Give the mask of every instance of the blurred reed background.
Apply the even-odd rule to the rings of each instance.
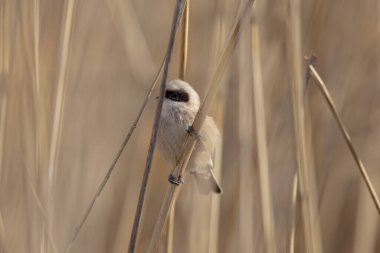
[[[132,123],[161,64],[167,45],[175,1],[139,0],[0,0],[0,183],[0,253],[63,252],[74,232]],[[363,253],[380,252],[380,227],[379,216],[334,119],[322,95],[311,78],[304,95],[309,178],[316,186],[311,196],[298,196],[295,207],[293,203],[294,176],[297,170],[297,155],[292,104],[292,55],[290,41],[295,40],[289,30],[293,5],[288,1],[256,1],[254,22],[248,15],[243,22],[237,44],[210,114],[215,118],[223,134],[218,170],[224,190],[222,197],[200,196],[188,176],[175,206],[173,252],[291,252],[292,221],[294,216],[294,252],[306,252],[301,206],[310,197],[316,203],[314,220],[320,227],[313,232],[320,238],[321,252],[335,253],[344,252]],[[301,34],[299,47],[302,57],[314,53],[318,58],[315,65],[329,89],[360,157],[366,166],[376,191],[380,192],[380,2],[375,0],[306,0],[301,3],[300,13]],[[113,174],[70,251],[98,253],[127,251],[157,100],[151,99]],[[203,1],[191,0],[187,79],[203,97],[237,13],[239,1],[223,0]],[[160,156],[156,154],[148,187],[136,252],[146,252],[166,189],[169,170]],[[180,40],[177,38],[169,79],[178,78]],[[258,99],[252,88],[262,79],[263,92]],[[268,166],[268,186],[264,185],[265,175],[258,167]],[[259,124],[266,132],[266,138],[260,138]],[[257,66],[252,63],[260,63],[261,78],[257,78]],[[268,227],[272,232],[268,247],[266,243]],[[252,34],[260,41],[259,45],[252,43]],[[267,161],[261,152],[262,148],[267,149]],[[159,252],[166,252],[165,239]]]

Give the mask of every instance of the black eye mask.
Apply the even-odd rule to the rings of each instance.
[[[186,92],[182,90],[166,90],[165,94],[165,98],[167,98],[174,101],[179,102],[188,102],[189,100],[189,94]]]

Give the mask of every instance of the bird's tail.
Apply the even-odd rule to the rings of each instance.
[[[207,178],[201,175],[195,173],[196,180],[198,188],[201,193],[202,194],[206,195],[210,193],[211,192],[219,194],[222,194],[223,192],[222,188],[216,178],[213,172],[211,171],[210,175]]]
[[[216,178],[213,172],[211,172],[210,175],[209,179],[208,179],[210,187],[214,193],[221,194],[223,193],[223,190]]]

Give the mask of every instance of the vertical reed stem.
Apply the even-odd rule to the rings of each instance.
[[[189,20],[189,16],[190,0],[187,0],[185,3],[184,10],[184,14],[182,22],[182,34],[181,43],[180,66],[179,77],[181,80],[185,80],[187,76],[188,49],[188,40]],[[168,221],[167,230],[166,253],[172,253],[173,251],[174,224],[175,210],[175,199],[174,201],[173,208],[171,208]]]
[[[253,70],[253,86],[254,114],[256,118],[256,132],[260,182],[261,203],[263,219],[263,225],[265,244],[265,249],[267,253],[273,253],[277,252],[274,225],[274,219],[272,201],[272,197],[270,187],[268,153],[268,149],[266,137],[266,124],[265,113],[264,92],[262,76],[260,46],[259,29],[255,16],[251,27],[252,31],[252,48]]]
[[[254,0],[248,0],[244,5],[241,12],[239,12],[231,34],[230,35],[226,46],[218,63],[217,68],[211,82],[211,85],[203,102],[197,114],[193,123],[193,128],[196,132],[200,130],[205,119],[213,98],[214,97],[220,82],[221,77],[227,62],[235,45],[236,40],[240,30],[241,21],[243,16],[250,11]],[[149,247],[148,252],[153,253],[157,252],[163,229],[168,217],[173,201],[173,199],[176,194],[179,187],[173,184],[169,184],[156,224]],[[192,135],[188,135],[184,143],[183,149],[179,161],[179,165],[173,169],[171,176],[177,178],[182,176],[197,140]]]
[[[61,133],[63,120],[66,91],[66,80],[70,46],[75,8],[76,4],[76,0],[67,0],[66,5],[66,12],[63,18],[63,28],[59,58],[57,84],[57,91],[55,101],[51,141],[50,146],[50,150],[48,166],[48,189],[47,208],[48,226],[51,227],[53,223],[53,210],[54,204],[55,184],[57,169],[57,165],[59,157],[59,151],[61,139]]]
[[[298,177],[296,172],[293,179],[293,184],[291,197],[289,207],[289,232],[288,249],[288,253],[294,253],[295,243],[295,236],[296,220],[297,202],[298,182]]]
[[[151,139],[145,168],[138,201],[136,209],[134,222],[132,230],[131,235],[128,251],[129,253],[133,253],[135,249],[139,227],[141,219],[146,190],[150,172],[155,147],[156,143],[163,102],[167,79],[168,74],[168,70],[174,45],[175,38],[176,32],[178,26],[183,12],[185,0],[177,0],[175,9],[173,17],[172,27],[169,40],[167,52],[164,65],[163,74],[160,90],[160,95],[157,107],[154,121],[152,131]]]
[[[289,31],[291,35],[290,40],[290,50],[292,53],[292,93],[292,101],[294,117],[294,123],[295,137],[297,152],[297,170],[299,182],[299,188],[301,199],[302,214],[303,220],[305,239],[306,252],[311,253],[317,253],[322,252],[319,223],[317,222],[318,215],[315,202],[316,200],[316,188],[314,179],[309,175],[313,173],[310,171],[309,162],[307,151],[306,131],[305,124],[304,91],[305,84],[303,79],[304,75],[302,69],[302,60],[301,27],[301,4],[300,0],[290,0],[290,10]]]
[[[7,33],[7,29],[6,25],[8,16],[7,13],[9,2],[3,1],[2,0],[0,8],[0,38],[1,42],[0,49],[0,105],[0,183],[2,183],[3,167],[3,158],[5,142],[5,130],[6,126],[7,106],[7,92],[6,92],[8,69],[9,62],[8,53],[9,49],[6,47],[9,46],[9,36]],[[0,252],[8,253],[7,247],[6,234],[3,218],[1,206],[0,207]]]
[[[188,38],[189,22],[189,18],[190,0],[187,0],[185,4],[184,11],[184,15],[182,23],[182,38],[181,43],[182,41],[181,48],[181,52],[180,69],[179,78],[183,80],[185,80],[187,76],[187,72],[188,54]]]

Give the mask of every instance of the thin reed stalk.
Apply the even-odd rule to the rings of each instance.
[[[265,245],[265,249],[267,253],[273,253],[277,252],[275,234],[275,230],[272,200],[272,196],[270,187],[268,153],[268,146],[267,141],[265,112],[264,93],[261,65],[261,53],[259,27],[254,13],[253,22],[251,27],[252,39],[252,48],[253,70],[253,90],[254,110],[254,114],[256,121],[256,129],[257,147],[259,168],[260,182],[261,205],[263,220],[263,226]]]
[[[6,121],[7,105],[7,99],[6,92],[4,92],[0,97],[1,99],[0,104],[1,102],[0,113],[0,183],[1,181],[1,176],[3,173],[3,160],[4,148],[5,126]],[[6,240],[6,234],[3,220],[2,209],[0,204],[0,252],[4,252],[5,253],[9,251],[7,251]],[[0,79],[1,81],[5,81],[4,73],[0,73]],[[1,69],[1,72],[5,70]],[[3,62],[2,65],[4,65]],[[3,66],[0,67],[3,68]],[[4,60],[3,58],[2,61]]]
[[[117,163],[121,156],[121,155],[129,141],[133,133],[136,128],[142,114],[146,106],[149,101],[151,96],[162,73],[164,64],[166,57],[165,57],[161,64],[160,68],[155,77],[149,90],[148,91],[144,101],[134,121],[116,154],[105,176],[99,185],[97,190],[95,194],[91,200],[84,214],[75,229],[75,233],[73,235],[71,239],[67,244],[65,248],[65,253],[70,252],[71,248],[75,241],[82,228],[93,208],[97,199],[101,194],[103,190],[111,176],[111,175],[114,170]]]
[[[5,253],[9,252],[8,251],[6,243],[7,242],[6,237],[6,233],[4,223],[3,216],[0,208],[0,252]]]
[[[220,237],[221,233],[219,227],[220,229],[220,213],[221,197],[220,195],[212,194],[211,197],[211,204],[209,216],[210,217],[209,228],[209,232],[208,239],[209,237],[208,249],[207,253],[216,253],[220,252],[219,247]],[[214,21],[213,28],[213,34],[211,42],[212,47],[209,59],[209,65],[212,70],[215,67],[217,62],[217,57],[221,49],[224,39],[221,35],[222,25],[223,27],[222,21],[225,20],[221,15],[220,10],[222,5],[227,3],[223,1],[216,1],[213,7],[214,11],[213,12]],[[214,171],[216,178],[221,178],[222,161],[222,157],[223,149],[222,141],[218,147],[216,146]],[[215,104],[216,111],[214,119],[218,122],[223,122],[224,112],[224,100],[219,96]]]
[[[292,82],[292,102],[294,118],[294,129],[297,153],[297,171],[299,183],[299,190],[301,198],[301,206],[304,230],[305,246],[306,247],[305,252],[312,253],[317,253],[322,252],[322,250],[319,223],[317,218],[318,214],[316,207],[316,187],[314,179],[311,177],[310,164],[307,151],[307,146],[305,120],[305,111],[303,99],[304,95],[305,80],[302,64],[301,23],[301,4],[300,0],[290,0],[290,14],[288,26],[290,36],[289,39],[289,51],[291,52]]]
[[[189,16],[190,0],[186,0],[184,8],[184,13],[182,21],[182,33],[181,44],[180,61],[179,78],[182,80],[186,80],[187,73],[188,53],[188,42],[189,20]],[[174,226],[175,216],[175,205],[171,210],[169,216],[167,228],[166,252],[167,253],[172,253],[173,251]]]
[[[209,219],[208,248],[208,253],[216,253],[220,252],[219,245],[221,233],[220,228],[220,221],[221,203],[222,195],[218,194],[211,194],[211,201],[208,215]],[[221,180],[222,185],[224,185],[222,177],[222,169],[223,147],[223,140],[218,143],[218,144],[215,148],[215,158],[214,171],[215,177]],[[214,118],[216,122],[224,122],[224,104],[225,102],[223,96],[217,96],[217,98],[212,109]],[[225,86],[221,86],[218,93],[223,95],[223,89],[225,89]],[[214,60],[209,61],[214,63]],[[215,66],[215,63],[212,65]],[[218,48],[215,49],[218,50]]]
[[[324,82],[312,64],[308,65],[308,66],[312,75],[315,79],[317,81],[317,85],[326,100],[331,111],[345,140],[346,143],[364,181],[379,215],[380,215],[380,204],[379,199],[374,188],[370,178],[364,165],[355,149],[350,136],[337,110],[334,102]]]
[[[168,47],[164,64],[162,80],[160,90],[160,94],[153,125],[151,139],[148,152],[147,159],[140,191],[139,197],[136,209],[134,223],[132,229],[128,250],[129,253],[133,253],[135,249],[139,227],[141,219],[143,205],[148,181],[155,148],[159,126],[159,122],[160,120],[166,86],[168,71],[175,40],[177,28],[178,28],[182,15],[186,1],[187,0],[177,0],[172,23],[172,27],[168,44]]]
[[[378,242],[378,222],[373,222],[378,219],[378,215],[377,210],[374,209],[372,205],[372,199],[368,197],[366,186],[364,184],[360,184],[359,189],[357,209],[355,224],[355,228],[354,235],[352,250],[353,253],[372,252],[376,252],[376,246]]]
[[[58,67],[57,86],[54,109],[52,130],[48,166],[48,182],[47,211],[47,216],[48,220],[47,226],[50,231],[54,223],[53,222],[55,184],[57,172],[57,168],[61,139],[61,133],[63,121],[66,95],[66,88],[67,84],[66,81],[70,48],[71,36],[72,34],[73,22],[76,4],[76,0],[67,0],[66,5],[66,11],[63,17],[63,23]]]
[[[5,33],[6,33],[6,5],[5,1],[2,1],[0,11],[1,11],[0,20],[0,34],[2,38],[1,40],[0,53],[0,92],[0,138],[0,184],[2,180],[1,176],[3,173],[3,164],[4,144],[5,122],[7,110],[6,80],[8,60],[6,56],[7,45]],[[6,242],[7,242],[2,210],[0,205],[0,252],[8,253]]]
[[[28,169],[26,165],[24,165],[26,171],[27,181],[29,185],[29,188],[32,194],[34,202],[36,203],[38,211],[43,220],[44,224],[47,224],[47,216],[41,201],[39,197],[35,187],[33,183],[32,178]],[[48,227],[44,229],[45,236],[47,237],[49,243],[52,248],[52,252],[57,253],[59,252],[57,246],[53,237],[50,229]]]
[[[185,4],[184,14],[182,24],[182,28],[181,51],[180,58],[181,56],[180,65],[180,70],[179,75],[180,79],[185,80],[186,78],[187,71],[188,57],[188,43],[189,23],[189,18],[190,0],[187,0]]]
[[[7,109],[7,97],[5,89],[5,87],[2,87],[3,91],[3,94],[0,95],[0,100],[1,98],[0,105],[1,103],[0,112],[0,180],[3,170],[3,156],[5,148],[4,149],[5,143],[4,145],[5,139],[5,129],[6,125]],[[0,77],[1,79],[1,81],[5,81],[5,78],[4,77]]]
[[[298,178],[297,173],[294,174],[292,192],[289,205],[289,232],[288,247],[287,252],[290,253],[294,253],[295,251],[295,237],[296,223],[297,203],[298,183]]]
[[[239,34],[239,38],[237,50],[238,76],[239,80],[238,91],[239,95],[238,102],[238,141],[239,145],[238,156],[238,163],[239,167],[238,171],[239,177],[238,182],[239,209],[238,207],[239,215],[238,217],[239,221],[239,252],[250,252],[254,247],[254,240],[253,242],[255,227],[255,210],[254,206],[255,194],[255,185],[253,182],[255,174],[255,168],[253,156],[254,148],[254,131],[253,108],[252,77],[251,73],[252,69],[252,59],[249,53],[252,49],[251,38],[251,25],[250,21],[251,17],[247,15],[244,20],[241,27],[243,32]]]
[[[142,83],[150,83],[150,76],[156,73],[156,65],[153,60],[152,51],[148,45],[147,39],[144,34],[137,13],[135,6],[131,1],[119,0],[104,0],[112,20],[113,25],[117,30],[125,52],[126,58],[129,61],[133,61],[133,64],[127,64],[134,76],[138,77]],[[144,68],[139,67],[144,65]],[[138,47],[136,44],[138,41]]]
[[[220,207],[221,196],[217,194],[212,194],[211,198],[210,211],[209,213],[210,217],[209,228],[210,226],[209,233],[209,237],[208,235],[209,240],[208,247],[208,253],[218,253],[219,229]],[[216,148],[216,154],[214,171],[217,178],[220,178],[221,160],[222,149],[222,145],[220,145],[220,146]]]
[[[4,164],[4,160],[3,162],[5,147],[5,136],[8,101],[7,94],[7,80],[9,68],[9,62],[10,58],[9,49],[10,45],[9,16],[9,10],[11,9],[9,5],[10,2],[2,1],[0,9],[1,13],[0,18],[0,36],[1,40],[0,51],[0,113],[0,183],[2,183],[3,177],[2,179]],[[2,208],[0,202],[0,252],[8,253],[7,235],[4,223]]]
[[[41,123],[40,114],[42,111],[40,107],[40,50],[39,46],[40,40],[40,0],[34,0],[33,5],[33,37],[34,41],[33,50],[33,96],[34,118],[34,134],[35,138],[34,153],[35,168],[34,168],[36,177],[38,178],[41,172],[41,141]],[[41,234],[47,233],[49,237],[50,233],[49,228],[46,227],[48,221],[45,215],[43,215],[44,219],[42,223],[43,223]],[[40,246],[42,253],[45,247],[44,245],[45,237],[41,236],[40,241]],[[52,239],[48,238],[53,249],[53,251],[56,251],[56,247]],[[38,195],[36,190],[36,195],[37,199],[39,199]],[[40,212],[44,207],[41,205]],[[31,188],[33,184],[30,180]]]
[[[175,212],[175,208],[172,208],[170,212],[167,227],[167,232],[166,249],[166,253],[172,253],[173,251],[174,233],[174,222]]]
[[[83,226],[90,214],[94,207],[95,203],[97,199],[101,194],[108,181],[111,176],[114,169],[122,153],[129,141],[133,133],[136,128],[144,110],[146,106],[149,101],[151,96],[162,73],[164,68],[164,64],[166,61],[167,54],[166,54],[156,75],[151,85],[150,89],[149,89],[141,107],[133,123],[116,154],[105,176],[101,182],[95,194],[91,200],[85,212],[77,226],[76,225],[75,231],[71,239],[66,245],[65,249],[65,253],[69,253],[75,241]]]
[[[0,181],[1,183],[1,179],[3,164],[4,142],[5,124],[6,113],[7,105],[7,101],[5,93],[4,94],[1,98],[0,123]],[[6,240],[6,234],[4,225],[2,212],[1,208],[1,204],[0,206],[0,252],[4,252],[5,253],[9,251],[7,251]],[[3,81],[5,79],[0,77]]]
[[[192,126],[195,131],[199,132],[206,117],[211,104],[220,83],[220,80],[226,66],[228,60],[236,43],[240,28],[241,21],[245,14],[249,12],[253,3],[253,0],[248,0],[238,15],[237,21],[234,25],[226,46],[218,63],[217,68],[211,80],[211,85],[203,102],[196,116]],[[179,187],[173,184],[169,184],[156,224],[151,241],[150,242],[148,252],[151,253],[157,252],[164,225],[165,225],[169,212],[172,206],[174,197],[178,192]],[[188,135],[184,143],[178,166],[172,170],[171,175],[176,178],[181,178],[189,160],[197,140],[192,135]]]
[[[40,167],[40,125],[39,127],[40,121],[39,115],[40,113],[39,103],[40,91],[40,72],[39,41],[40,33],[39,10],[39,0],[34,0],[33,23],[34,37],[33,35],[34,43],[34,68],[33,91],[33,101],[35,117],[35,170],[38,171]]]
[[[64,110],[64,106],[66,91],[66,77],[70,46],[72,30],[74,11],[75,13],[76,0],[67,0],[66,13],[64,17],[63,27],[62,42],[60,52],[58,68],[57,89],[56,99],[54,109],[54,117],[53,122],[51,143],[50,147],[49,166],[49,188],[52,188],[55,180],[56,170],[56,166],[58,158],[61,128],[63,119]]]

